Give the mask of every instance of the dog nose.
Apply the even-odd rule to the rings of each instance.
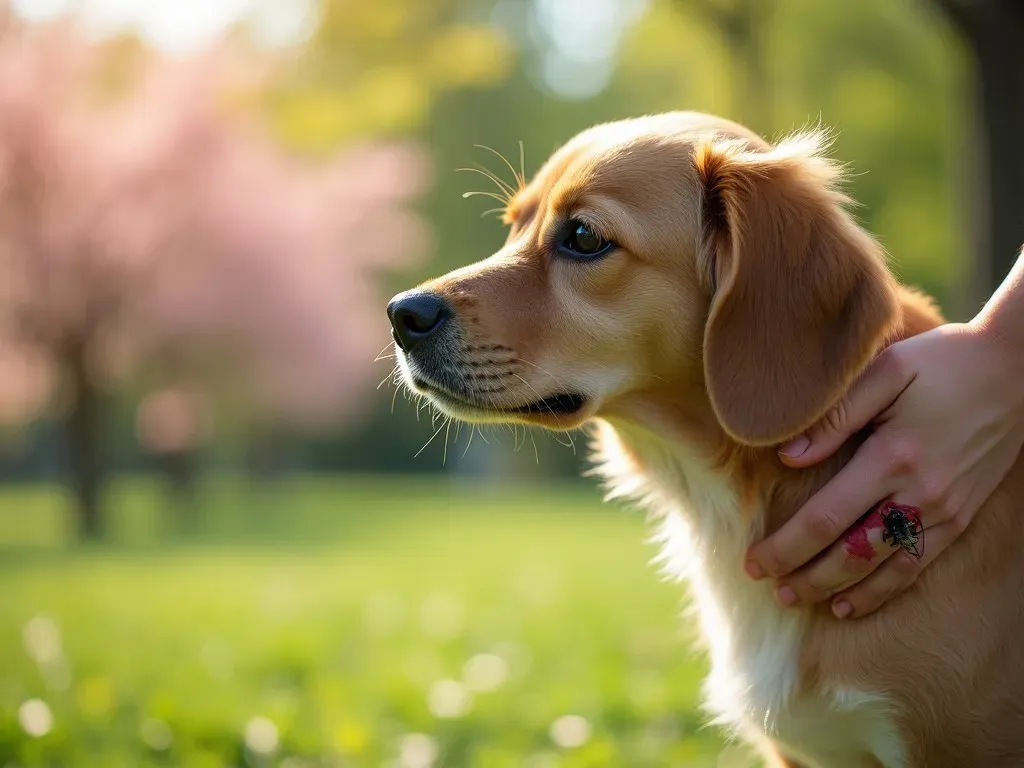
[[[402,350],[409,352],[413,347],[436,333],[444,324],[450,314],[446,303],[437,295],[425,292],[408,292],[398,295],[388,304],[387,311],[393,330],[393,337]]]

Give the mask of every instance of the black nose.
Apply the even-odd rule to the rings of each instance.
[[[446,303],[438,296],[425,292],[406,292],[393,298],[387,308],[393,331],[393,336],[397,344],[406,352],[411,351],[414,346],[436,333],[444,324],[450,314]]]

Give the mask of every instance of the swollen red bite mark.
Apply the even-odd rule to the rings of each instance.
[[[874,509],[845,534],[844,542],[847,553],[852,557],[870,562],[874,558],[876,553],[875,548],[869,537],[870,530],[884,528],[884,521],[880,506]]]

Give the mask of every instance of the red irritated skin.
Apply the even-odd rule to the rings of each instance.
[[[885,526],[882,511],[885,501],[873,510],[845,534],[844,544],[847,554],[851,557],[866,561],[872,561],[876,555],[876,544],[882,543],[882,532]],[[874,531],[879,531],[874,536],[870,535]]]
[[[885,541],[886,516],[893,513],[901,513],[917,534],[921,532],[921,524],[918,510],[912,506],[900,505],[887,500],[880,503],[844,535],[844,549],[850,557],[869,562],[875,559],[880,549],[885,549],[882,543],[894,546],[893,541]]]

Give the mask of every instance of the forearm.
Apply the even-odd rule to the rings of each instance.
[[[972,323],[995,335],[1008,344],[1023,361],[1024,359],[1024,251],[1022,251],[1011,271]]]

